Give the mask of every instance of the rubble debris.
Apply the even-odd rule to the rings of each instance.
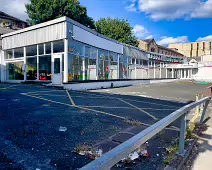
[[[60,132],[64,132],[68,130],[66,129],[68,128],[60,126],[59,129]]]
[[[124,120],[124,122],[130,125],[137,126],[141,126],[142,124],[142,123],[136,120],[130,119],[128,119],[128,118]]]
[[[103,152],[103,151],[102,149],[92,148],[87,145],[81,145],[77,147],[74,151],[76,153],[80,155],[85,156],[89,158],[94,160],[102,156]]]

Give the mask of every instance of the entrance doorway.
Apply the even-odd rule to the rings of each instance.
[[[62,84],[62,54],[53,54],[52,57],[53,68],[52,79],[52,84],[56,84],[58,85]]]

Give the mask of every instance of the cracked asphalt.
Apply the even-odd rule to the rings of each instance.
[[[77,92],[44,87],[39,85],[17,84],[0,84],[0,169],[37,169],[77,169],[87,164],[91,160],[73,153],[74,148],[81,144],[86,143],[93,145],[97,145],[103,141],[107,141],[110,138],[110,142],[114,142],[111,137],[129,129],[128,133],[136,134],[181,107],[195,99],[196,92],[200,92],[206,89],[207,85],[199,85],[186,82],[176,82],[172,83],[149,85],[140,85],[129,87],[113,89]],[[160,144],[161,138],[156,136],[152,141],[150,152],[153,155],[151,160],[140,165],[135,169],[148,169],[154,164],[150,169],[157,169],[162,158],[153,156],[162,151],[155,145]],[[179,127],[179,122],[172,124],[176,129],[163,131],[167,134],[167,140],[163,140],[166,144],[172,137],[176,138],[178,134],[177,128]],[[123,120],[130,119],[136,120],[142,123],[141,130],[128,124]],[[66,127],[68,131],[62,132],[58,131],[60,126]],[[124,136],[115,139],[120,143]],[[133,128],[137,129],[132,131]]]

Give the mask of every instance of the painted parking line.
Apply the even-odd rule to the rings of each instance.
[[[41,97],[30,95],[26,93],[19,93],[22,95],[34,98],[46,101],[54,103],[68,106],[73,107],[75,107],[71,105],[66,103],[56,101],[47,99]]]
[[[168,105],[162,104],[151,102],[140,101],[131,99],[126,99],[124,100],[130,101],[142,103],[154,105],[161,106],[170,107],[175,108],[179,108],[179,107],[172,105]]]
[[[13,87],[20,85],[21,84],[15,84],[17,85],[12,85],[4,88],[0,88],[1,90],[5,90],[10,88]]]
[[[114,109],[133,109],[134,110],[138,108],[130,107],[125,107],[113,106],[115,107],[107,106],[89,106],[79,105],[80,107],[93,108],[99,108]],[[141,108],[139,109],[148,110],[162,110],[165,111],[163,110],[170,111],[174,111],[177,109],[170,109],[156,108]],[[72,97],[73,99],[73,96]]]
[[[123,100],[119,98],[119,100],[137,109],[144,113],[155,120],[157,120],[159,119],[149,113],[135,106],[130,103]]]
[[[73,106],[77,106],[76,105],[71,96],[69,92],[68,91],[67,89],[66,92],[68,96],[68,97],[70,100]]]
[[[32,98],[36,98],[37,99],[42,100],[53,103],[64,105],[71,107],[73,107],[89,111],[93,111],[94,112],[99,113],[113,117],[115,117],[123,120],[127,120],[127,118],[125,117],[120,116],[116,115],[101,111],[96,110],[83,107],[79,106],[75,106],[70,104],[65,103],[52,100],[49,100],[41,97],[30,95],[26,93],[19,93],[22,95],[27,96]],[[174,128],[166,128],[164,129],[178,131],[178,129]],[[141,122],[141,125],[150,126],[152,125]]]

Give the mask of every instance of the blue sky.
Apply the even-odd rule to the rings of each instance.
[[[157,40],[157,42],[163,45],[167,45],[169,43],[182,43],[190,41],[212,40],[212,27],[209,25],[212,25],[212,0],[177,0],[177,2],[174,0],[80,0],[81,4],[87,7],[88,15],[97,20],[103,17],[115,17],[119,18],[128,19],[129,22],[134,29],[138,38],[143,39],[153,37]]]
[[[103,17],[110,17],[115,18],[128,19],[130,24],[134,29],[135,35],[140,39],[144,39],[154,37],[156,41],[160,44],[165,46],[170,43],[184,43],[188,42],[212,40],[212,0],[79,0],[82,5],[86,6],[88,11],[88,15],[97,20]],[[0,10],[24,20],[27,18],[25,6],[24,4],[29,3],[29,0],[0,0]]]

